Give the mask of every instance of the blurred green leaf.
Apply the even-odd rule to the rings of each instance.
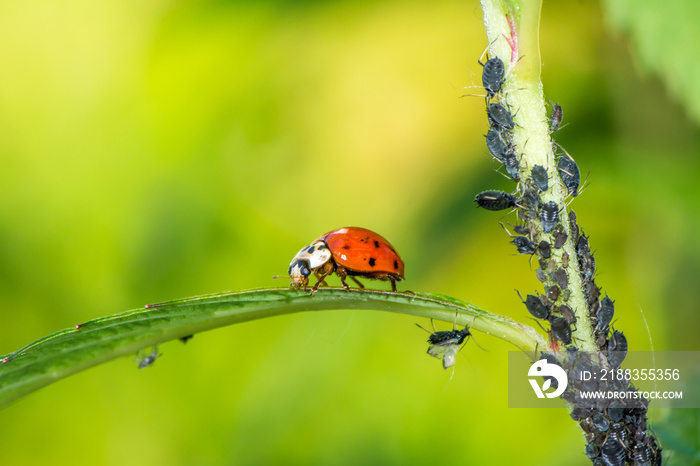
[[[604,0],[603,4],[607,11],[610,23],[616,28],[629,35],[640,62],[646,69],[660,76],[674,94],[688,110],[695,120],[700,122],[700,64],[696,58],[700,53],[700,31],[697,26],[697,20],[700,16],[700,3],[695,0],[679,0],[671,2],[620,0]]]
[[[232,324],[274,316],[305,311],[339,309],[373,309],[408,314],[457,323],[489,333],[511,342],[523,350],[531,350],[544,343],[532,328],[503,317],[491,314],[454,298],[431,294],[398,293],[379,291],[336,288],[318,290],[315,295],[290,289],[268,289],[201,296],[149,305],[144,308],[96,319],[52,334],[2,358],[3,364],[0,368],[0,407],[46,385],[85,369],[163,342]]]

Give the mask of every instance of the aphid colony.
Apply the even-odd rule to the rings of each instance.
[[[486,146],[491,155],[504,166],[509,178],[519,183],[515,192],[491,190],[477,194],[475,201],[479,207],[493,211],[516,210],[519,221],[513,228],[513,235],[504,227],[518,253],[537,257],[537,278],[544,283],[544,294],[529,294],[522,300],[531,317],[549,324],[550,347],[557,352],[563,344],[569,357],[566,363],[553,354],[542,353],[543,358],[568,370],[570,383],[562,397],[575,406],[572,417],[580,423],[588,442],[586,453],[594,464],[619,465],[630,463],[648,465],[661,464],[660,448],[653,437],[647,434],[647,401],[641,398],[636,406],[617,406],[608,399],[589,399],[581,396],[582,392],[595,390],[636,391],[630,381],[584,382],[576,374],[594,367],[587,354],[578,354],[575,335],[577,319],[570,302],[572,282],[580,282],[603,366],[614,369],[620,367],[627,353],[627,341],[623,333],[613,329],[614,301],[607,295],[601,299],[601,291],[595,282],[596,264],[586,235],[579,229],[575,213],[570,210],[567,225],[565,207],[547,199],[556,181],[544,166],[524,167],[513,140],[513,131],[517,125],[514,118],[518,111],[509,107],[503,87],[507,71],[501,58],[491,56],[483,65],[482,83],[486,91],[486,111],[490,127],[486,135]],[[580,193],[580,171],[574,159],[554,142],[552,149],[559,178],[568,195],[574,197]],[[550,134],[560,128],[563,112],[560,105],[553,103],[550,118]],[[567,250],[575,250],[575,258],[563,249],[568,243]],[[579,280],[572,280],[571,273],[577,273]]]

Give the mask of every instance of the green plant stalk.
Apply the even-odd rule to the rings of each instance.
[[[286,289],[264,289],[202,296],[150,305],[143,308],[89,321],[42,338],[14,353],[0,357],[4,363],[0,365],[0,407],[42,387],[73,374],[121,356],[132,356],[140,350],[168,341],[208,330],[242,322],[298,312],[344,309],[380,310],[434,319],[469,327],[508,341],[524,351],[530,352],[543,347],[547,342],[531,327],[491,313],[450,297],[423,293],[399,293],[358,289],[322,288],[312,297],[309,292]]]
[[[568,211],[566,207],[567,189],[559,178],[553,150],[540,75],[539,30],[541,0],[504,1],[500,0],[481,0],[491,55],[501,57],[506,65],[506,78],[502,93],[513,114],[516,126],[513,132],[513,140],[520,157],[520,179],[525,180],[530,179],[530,170],[536,165],[543,165],[549,175],[550,189],[542,193],[543,202],[553,201],[561,208],[560,221],[570,238]],[[576,253],[576,245],[568,240],[561,249],[552,248],[552,260],[561,267],[563,254],[569,254],[570,259],[568,271],[570,295],[567,305],[571,307],[578,321],[572,334],[580,351],[598,352],[589,315]],[[553,236],[543,232],[539,221],[531,224],[535,245],[543,240],[553,243]],[[550,279],[546,284],[551,285],[556,284]]]

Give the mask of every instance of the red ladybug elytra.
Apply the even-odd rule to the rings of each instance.
[[[325,284],[324,279],[334,272],[340,277],[343,287],[350,289],[345,280],[348,276],[362,288],[365,288],[355,277],[360,277],[391,281],[393,291],[396,291],[396,282],[404,279],[404,263],[393,247],[385,238],[370,230],[358,227],[346,227],[331,231],[323,235],[299,251],[292,260],[289,267],[289,276],[292,280],[291,287],[306,289],[309,283],[309,276],[312,272],[318,280],[311,290],[313,294],[321,284]]]

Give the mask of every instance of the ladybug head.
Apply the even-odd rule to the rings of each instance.
[[[291,286],[296,288],[307,287],[309,280],[310,270],[308,261],[304,260],[296,260],[290,265],[289,270],[289,275],[292,280]]]

